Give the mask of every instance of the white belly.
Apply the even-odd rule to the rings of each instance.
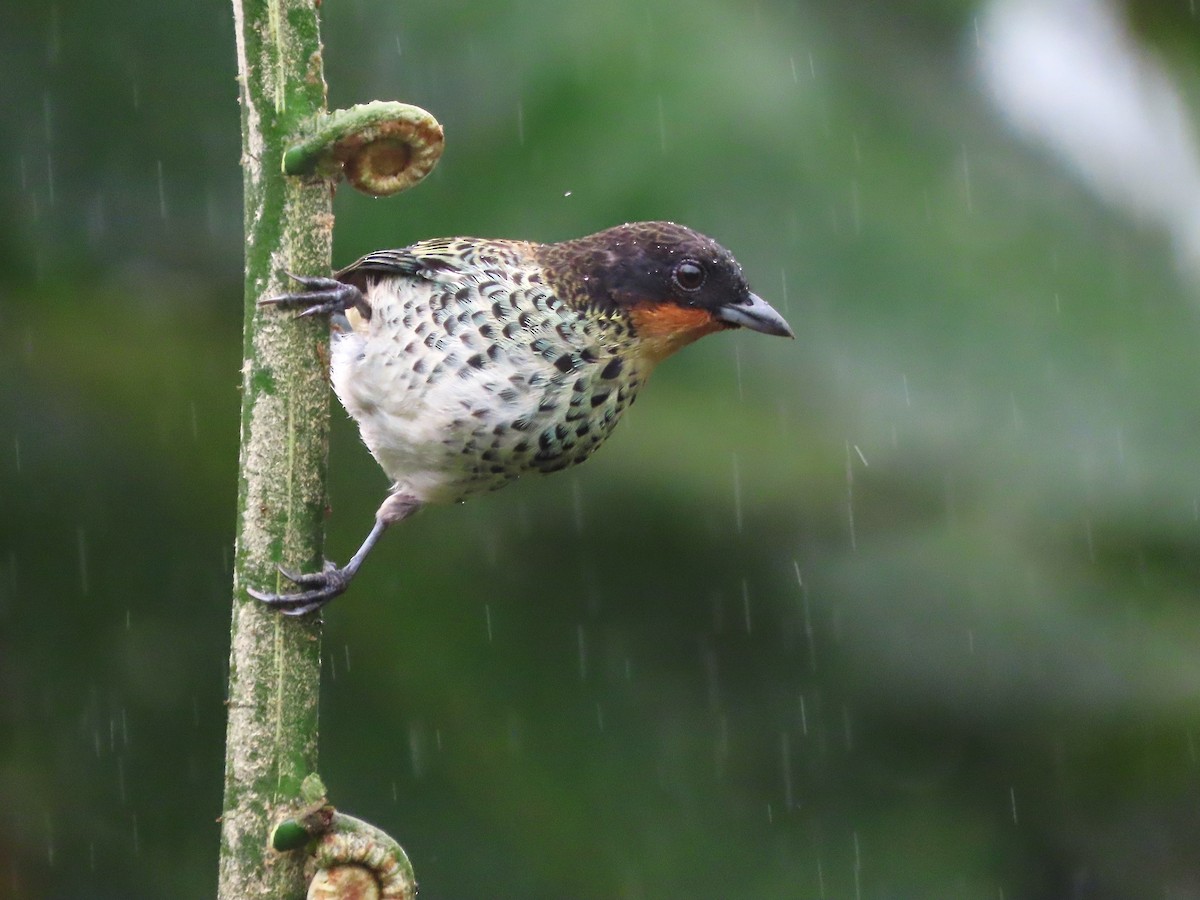
[[[584,460],[607,435],[638,387],[640,379],[601,380],[600,374],[606,359],[588,363],[578,359],[574,368],[554,364],[564,354],[577,353],[597,344],[593,327],[546,305],[544,295],[517,289],[504,295],[498,307],[495,293],[485,297],[476,292],[456,296],[453,286],[438,293],[413,279],[392,279],[367,289],[372,319],[355,321],[353,330],[334,336],[330,377],[338,397],[359,426],[363,440],[394,484],[423,502],[446,503],[498,487],[526,472],[553,471]]]

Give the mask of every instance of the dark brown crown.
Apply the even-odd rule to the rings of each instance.
[[[577,308],[606,314],[644,304],[672,303],[693,308],[714,310],[725,305],[749,303],[750,292],[739,264],[728,250],[703,234],[672,222],[640,222],[621,225],[578,239],[537,246],[536,253],[556,294]]]

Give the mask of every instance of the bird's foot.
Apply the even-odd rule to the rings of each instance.
[[[343,313],[352,306],[364,304],[363,296],[357,287],[332,278],[316,276],[305,276],[289,273],[287,274],[304,289],[258,300],[258,306],[304,306],[296,315],[302,317]]]
[[[305,574],[293,573],[279,566],[280,573],[303,590],[292,593],[270,593],[247,587],[247,594],[286,615],[299,616],[319,610],[334,598],[346,591],[355,573],[349,567],[341,568],[326,560],[322,572]]]

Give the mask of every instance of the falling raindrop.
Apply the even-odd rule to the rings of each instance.
[[[494,568],[499,565],[500,553],[501,549],[499,535],[489,531],[483,535],[482,539],[483,545],[483,554],[488,566]]]
[[[83,526],[77,527],[77,544],[79,571],[81,589],[81,593],[85,596],[89,594],[88,564],[87,557],[86,535]]]
[[[47,188],[48,204],[52,209],[55,205],[55,182],[53,157],[48,153],[46,157],[47,181]]]
[[[730,751],[730,736],[729,719],[727,715],[723,714],[718,717],[717,738],[714,755],[714,760],[718,777],[722,775],[725,764],[728,760]]]
[[[1009,793],[1011,815],[1014,826],[1018,824],[1017,806],[1015,796],[1015,788],[1010,786]]]
[[[414,777],[421,778],[425,770],[424,737],[423,729],[420,724],[415,722],[409,724],[408,735],[408,740],[411,766]]]
[[[56,197],[52,154],[49,149],[53,147],[53,108],[50,96],[47,91],[43,96],[43,123],[45,134],[45,142],[48,149],[46,156],[47,180],[47,194],[49,206],[54,207]]]
[[[54,66],[59,60],[62,42],[61,37],[61,22],[60,11],[57,4],[51,7],[50,27],[47,42],[47,63]]]
[[[507,719],[506,737],[509,753],[515,756],[521,753],[523,743],[520,722],[515,713],[510,713]]]
[[[10,550],[8,557],[8,580],[10,596],[16,596],[18,585],[17,559],[15,550]]]
[[[86,231],[89,242],[94,246],[99,244],[105,232],[107,224],[104,198],[102,194],[97,194],[88,209],[86,219]]]
[[[747,579],[743,578],[741,584],[742,592],[744,628],[748,635],[752,632],[752,625],[750,597]]]
[[[225,229],[220,213],[219,199],[211,189],[206,192],[205,211],[205,219],[208,232],[211,237],[217,238],[222,236]]]
[[[853,231],[856,236],[861,234],[861,207],[859,187],[857,179],[851,179],[850,187],[851,217]]]
[[[721,633],[723,629],[724,619],[724,610],[722,597],[718,594],[714,593],[710,598],[712,615],[712,631],[715,633]]]
[[[490,645],[493,641],[493,632],[491,611],[489,602],[484,604],[485,620],[485,625],[487,637],[487,641]]]
[[[849,533],[851,551],[857,550],[856,530],[855,526],[853,484],[854,482],[850,442],[846,440],[846,460],[845,464],[846,484],[846,499]]]
[[[705,669],[709,708],[714,711],[720,710],[720,701],[719,680],[716,655],[711,649],[706,647],[703,652],[703,661]]]
[[[582,486],[578,478],[572,478],[572,492],[574,527],[577,533],[582,534],[585,529],[584,511]]]
[[[735,524],[736,532],[740,534],[743,532],[743,519],[740,474],[738,457],[735,452],[732,456],[733,492],[735,519]]]
[[[657,97],[658,128],[659,132],[660,150],[663,155],[666,155],[667,149],[667,136],[665,118],[664,102],[661,93]]]
[[[780,736],[781,769],[784,793],[784,811],[791,811],[794,806],[793,785],[791,767],[791,758],[790,735],[785,730]]]
[[[855,893],[855,898],[861,898],[861,868],[862,870],[860,843],[857,829],[852,832],[853,852],[853,870]]]
[[[739,402],[744,402],[744,396],[741,355],[740,350],[740,344],[736,342],[732,344],[735,363],[735,374],[738,398]]]
[[[965,146],[962,147],[962,168],[965,206],[969,215],[974,213],[970,166],[967,151]]]
[[[165,188],[165,183],[162,159],[156,161],[157,182],[160,216],[165,222],[168,218]]]
[[[581,681],[586,680],[587,674],[587,646],[584,625],[580,623],[577,627],[577,646],[579,666],[579,675]]]
[[[810,671],[816,672],[815,636],[811,618],[811,613],[807,589],[802,577],[798,562],[794,559],[793,564],[800,594],[803,626],[809,657]],[[801,697],[802,709],[803,707],[803,697]]]

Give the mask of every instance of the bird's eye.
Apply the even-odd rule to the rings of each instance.
[[[693,292],[699,290],[703,285],[706,279],[706,273],[703,267],[697,262],[693,260],[684,260],[675,267],[672,277],[676,285],[685,292]]]

